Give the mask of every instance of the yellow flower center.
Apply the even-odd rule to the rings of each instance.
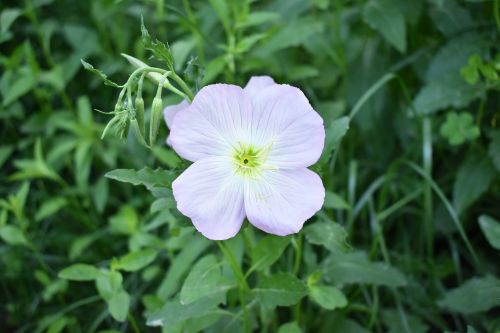
[[[250,145],[240,144],[235,150],[233,155],[233,159],[235,166],[235,173],[245,176],[256,176],[260,172],[260,168],[263,164],[262,150]]]

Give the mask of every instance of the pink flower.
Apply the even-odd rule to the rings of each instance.
[[[300,89],[287,85],[275,84],[271,77],[252,77],[244,89],[234,85],[222,84],[209,85],[200,90],[191,104],[176,114],[171,129],[169,142],[180,156],[194,163],[173,182],[172,187],[178,210],[191,219],[196,229],[209,239],[217,240],[231,238],[237,234],[246,216],[250,223],[263,231],[281,236],[297,233],[302,227],[305,221],[314,215],[323,205],[325,191],[320,176],[306,168],[318,160],[323,149],[325,134],[322,118],[315,112]]]

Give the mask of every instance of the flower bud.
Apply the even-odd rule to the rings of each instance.
[[[146,147],[148,147],[148,146],[141,131],[138,119],[132,119],[130,122],[130,126],[135,136],[140,143]]]
[[[138,124],[138,128],[140,131],[141,136],[144,136],[145,129],[144,126],[144,101],[141,95],[139,93],[136,97],[135,102],[135,106],[136,116]]]
[[[149,138],[150,142],[150,146],[153,146],[156,140],[160,124],[162,119],[162,115],[163,103],[160,94],[160,98],[157,94],[153,100],[151,111],[150,127]]]

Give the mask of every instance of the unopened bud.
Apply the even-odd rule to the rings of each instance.
[[[155,143],[159,128],[162,119],[162,115],[163,103],[161,97],[156,96],[153,100],[151,111],[150,128],[149,136],[150,142],[150,143],[151,148]]]

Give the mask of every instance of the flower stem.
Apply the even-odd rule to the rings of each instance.
[[[240,304],[243,311],[244,321],[244,332],[249,333],[250,331],[248,310],[245,302],[244,295],[245,292],[251,290],[245,278],[245,276],[235,257],[228,246],[227,248],[222,241],[216,241],[216,242],[222,253],[224,257],[228,263],[236,279],[237,279]]]

